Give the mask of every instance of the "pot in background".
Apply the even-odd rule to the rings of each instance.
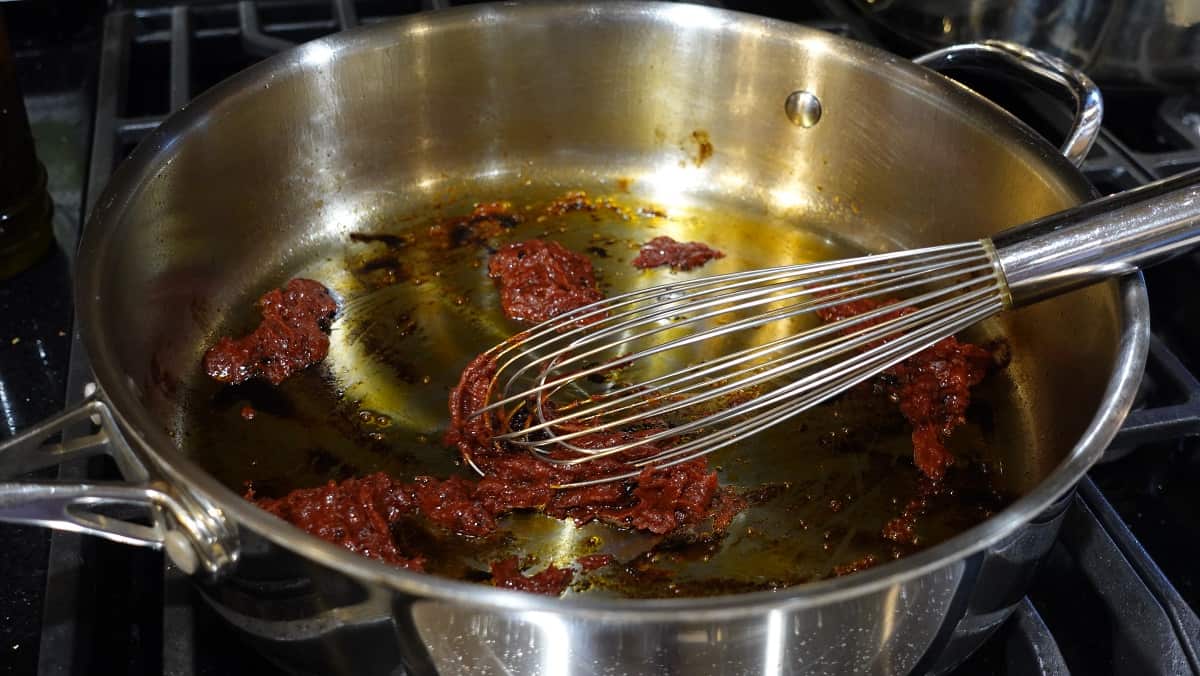
[[[933,49],[958,43],[994,39],[1015,42],[1060,58],[1083,71],[1105,86],[1187,89],[1200,82],[1200,4],[1183,0],[1128,0],[1120,3],[1106,0],[986,0],[975,2],[936,0],[824,0],[826,5],[861,15],[875,32],[900,38],[919,49]]]

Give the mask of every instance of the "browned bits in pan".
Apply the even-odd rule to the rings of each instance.
[[[574,572],[569,569],[561,569],[551,565],[540,572],[529,576],[522,575],[517,557],[513,556],[490,564],[493,586],[555,596],[562,593],[574,578]]]
[[[492,202],[476,205],[470,213],[463,217],[446,219],[430,227],[427,232],[428,240],[436,246],[448,249],[483,243],[499,236],[522,222],[523,218],[513,210],[511,203],[505,202]]]

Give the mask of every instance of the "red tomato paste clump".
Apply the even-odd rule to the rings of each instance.
[[[679,242],[667,236],[659,236],[642,246],[637,256],[632,262],[633,266],[640,269],[668,266],[675,270],[687,271],[703,265],[713,259],[723,258],[725,254],[700,242]]]
[[[256,302],[262,318],[258,327],[248,335],[237,339],[223,337],[203,356],[203,367],[209,376],[223,383],[241,383],[254,378],[264,378],[276,386],[293,374],[324,359],[329,349],[328,326],[337,309],[336,303],[325,287],[314,280],[297,278],[289,281],[283,289],[271,290]]]

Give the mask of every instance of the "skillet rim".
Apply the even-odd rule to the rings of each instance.
[[[707,19],[738,30],[756,30],[824,44],[849,59],[892,70],[897,88],[910,95],[936,96],[964,113],[964,119],[980,119],[991,127],[1012,129],[1012,139],[1043,161],[1081,201],[1094,194],[1082,174],[1040,135],[992,102],[952,80],[903,59],[861,43],[785,21],[726,10],[669,3],[621,1],[573,3],[554,5],[504,3],[466,6],[358,28],[321,38],[264,60],[216,85],[167,118],[114,172],[89,217],[79,245],[75,297],[80,329],[99,389],[130,444],[139,449],[172,482],[201,491],[239,525],[299,555],[361,581],[379,584],[398,592],[469,605],[520,611],[551,611],[577,617],[625,621],[658,621],[678,619],[683,612],[690,621],[720,620],[780,609],[792,610],[822,606],[856,598],[951,567],[1014,533],[1074,486],[1112,440],[1130,408],[1145,366],[1149,342],[1149,305],[1141,273],[1105,283],[1119,298],[1117,359],[1096,414],[1072,450],[1043,481],[1000,513],[944,542],[901,559],[849,575],[783,589],[712,597],[668,599],[632,599],[552,598],[408,571],[360,556],[311,535],[254,506],[215,479],[176,448],[164,430],[149,424],[143,430],[128,412],[145,412],[114,362],[101,356],[108,353],[102,333],[103,298],[91,291],[102,287],[108,238],[121,226],[123,214],[163,166],[170,162],[189,129],[202,125],[217,106],[251,93],[281,74],[301,71],[345,51],[375,48],[410,31],[453,24],[519,21],[524,12],[566,12],[577,15],[648,15],[660,22]]]

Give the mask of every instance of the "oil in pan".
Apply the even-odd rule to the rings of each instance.
[[[608,184],[567,191],[559,186],[521,187],[391,214],[359,225],[354,234],[298,264],[291,275],[319,280],[340,297],[327,360],[275,387],[256,382],[224,387],[197,374],[185,387],[189,398],[183,444],[211,473],[238,491],[250,480],[259,496],[279,496],[293,489],[379,472],[407,481],[419,476],[476,478],[443,439],[448,419],[447,398],[464,366],[476,355],[525,327],[504,317],[487,270],[488,257],[502,244],[537,238],[554,240],[592,260],[602,292],[611,295],[688,277],[831,259],[861,253],[818,228],[745,213],[714,201],[664,209]],[[426,555],[428,572],[471,580],[486,581],[489,562],[515,555],[534,570],[550,564],[566,566],[590,554],[609,554],[618,562],[577,576],[568,593],[650,597],[709,595],[785,587],[859,569],[935,544],[985,519],[1014,498],[1004,488],[1005,454],[1024,447],[1019,427],[996,422],[1017,418],[1015,399],[1002,371],[976,388],[967,421],[950,439],[958,463],[944,482],[931,483],[913,466],[910,427],[888,398],[864,386],[709,458],[722,483],[748,503],[723,534],[701,525],[662,537],[594,523],[581,526],[532,512],[505,516],[498,535],[480,540],[447,534],[413,519],[400,522],[394,535]],[[726,255],[690,272],[635,269],[631,263],[643,243],[657,236],[708,244]],[[247,313],[230,312],[222,331],[236,335],[254,323]]]

